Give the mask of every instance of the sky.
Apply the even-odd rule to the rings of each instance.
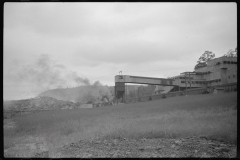
[[[115,86],[114,76],[119,74],[119,70],[124,75],[129,75],[164,78],[176,76],[185,71],[193,71],[199,57],[206,51],[212,51],[216,57],[224,56],[229,50],[237,48],[237,3],[164,3],[158,2],[154,3],[140,2],[127,3],[119,2],[77,2],[73,3],[61,2],[50,2],[46,3],[28,2],[9,2],[4,4],[3,70],[4,100],[20,99],[33,97],[46,90],[61,87],[74,87],[82,85],[91,85],[98,80],[102,85]]]

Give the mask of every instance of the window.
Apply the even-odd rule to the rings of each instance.
[[[123,79],[123,77],[121,76],[119,76],[119,79]]]
[[[230,64],[230,61],[227,61],[228,64]]]
[[[185,81],[181,81],[181,83],[185,83]]]
[[[228,62],[224,61],[222,62],[225,64]]]

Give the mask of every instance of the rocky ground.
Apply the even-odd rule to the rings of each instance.
[[[75,103],[66,101],[58,100],[54,98],[50,97],[37,97],[35,98],[28,99],[22,100],[16,100],[8,101],[4,101],[4,118],[10,118],[16,115],[22,114],[26,114],[38,112],[47,110],[66,109],[71,109],[79,107],[82,104],[80,103]]]
[[[175,138],[164,138],[146,139],[142,139],[114,138],[95,139],[89,140],[82,140],[78,142],[67,145],[62,146],[56,149],[53,153],[48,146],[44,137],[34,137],[30,136],[22,143],[9,148],[4,149],[4,157],[26,157],[30,158],[34,157],[39,158],[99,158],[103,157],[112,158],[116,158],[135,157],[140,158],[157,157],[161,158],[162,157],[179,158],[183,157],[214,158],[232,158],[236,157],[236,145],[224,143],[225,142],[214,140],[209,139],[206,137],[199,137]],[[15,123],[10,120],[4,120],[4,129],[12,129],[15,127]]]
[[[140,139],[140,140],[120,138],[116,139],[100,139],[88,141],[80,141],[76,143],[73,143],[67,146],[63,146],[59,151],[58,156],[68,158],[72,157],[76,158],[91,158],[108,157],[114,158],[135,157],[140,158],[157,157],[161,158],[162,157],[178,158],[185,157],[213,157],[232,158],[236,157],[236,146],[213,140],[209,140],[204,137],[188,137],[190,138],[174,139],[166,139],[162,138],[152,139]],[[37,157],[49,157],[48,151],[43,152],[34,154]]]

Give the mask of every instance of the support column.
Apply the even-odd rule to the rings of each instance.
[[[227,68],[222,68],[220,72],[221,76],[221,83],[223,84],[227,84],[228,82],[227,72]]]

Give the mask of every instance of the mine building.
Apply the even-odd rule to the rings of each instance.
[[[168,78],[145,77],[126,75],[115,75],[115,96],[118,98],[123,98],[126,92],[126,88],[125,83],[147,84],[159,86],[159,92],[164,93],[175,91],[183,91],[187,89],[198,88],[205,88],[228,84],[237,82],[237,57],[228,57],[224,56],[210,60],[205,63],[200,63],[196,65],[194,71],[185,71],[179,75]],[[158,93],[157,89],[155,92]]]
[[[171,77],[171,79],[174,79],[173,84],[182,87],[192,88],[207,87],[230,83],[237,82],[237,57],[220,57],[207,61],[206,63],[199,66],[195,67],[195,70],[192,72],[184,72],[182,73],[178,76]]]

